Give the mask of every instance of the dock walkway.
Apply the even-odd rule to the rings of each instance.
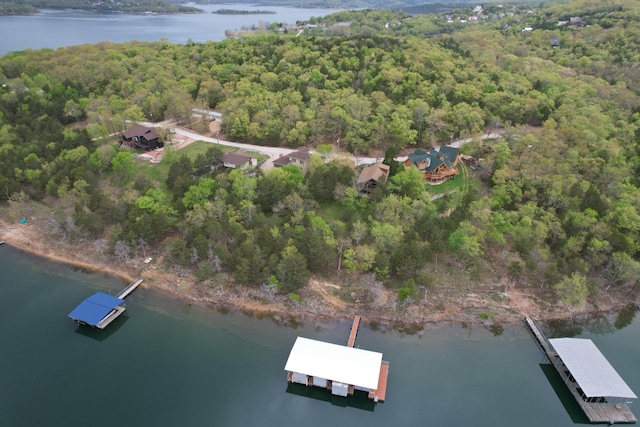
[[[525,317],[526,323],[549,361],[554,367],[563,380],[565,384],[591,423],[606,423],[610,424],[619,423],[636,423],[637,419],[625,403],[591,402],[585,401],[580,393],[578,384],[573,379],[569,371],[538,326],[531,318]]]
[[[554,364],[558,356],[551,346],[547,339],[541,331],[537,324],[530,317],[525,317],[525,320],[530,330],[533,334],[544,353],[547,357],[550,363]]]
[[[369,391],[368,397],[376,402],[385,402],[387,383],[389,371],[389,362],[383,360],[380,367],[380,374],[377,389]]]
[[[117,296],[117,298],[123,299],[135,290],[143,281],[143,279],[140,279],[135,282],[129,285],[120,292]]]
[[[356,336],[358,331],[360,319],[362,319],[357,314],[354,318],[350,334],[347,345],[349,347],[354,347],[355,343]]]

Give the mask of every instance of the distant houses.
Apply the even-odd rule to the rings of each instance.
[[[382,163],[377,163],[364,168],[361,172],[356,181],[357,189],[360,194],[369,194],[376,188],[378,184],[384,184],[388,179],[390,170],[389,166]]]
[[[121,134],[120,145],[134,149],[137,149],[146,151],[164,147],[164,143],[159,140],[159,136],[155,128],[148,127],[138,124],[136,124],[130,129]]]
[[[247,156],[242,154],[232,153],[228,153],[222,156],[223,167],[230,169],[245,169],[257,166],[257,157]]]
[[[446,146],[441,146],[437,149],[433,149],[428,152],[418,149],[409,155],[407,159],[404,163],[405,167],[416,166],[424,175],[424,179],[431,184],[439,184],[458,175],[460,170],[456,169],[460,159],[459,149],[454,147]]]
[[[311,154],[308,148],[304,148],[297,151],[292,152],[286,155],[283,155],[277,159],[273,161],[274,167],[280,167],[288,165],[294,165],[300,168],[304,174],[308,171],[309,167]]]

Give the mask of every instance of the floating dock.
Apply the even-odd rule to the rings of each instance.
[[[355,340],[359,326],[360,316],[355,316],[348,341],[347,346],[334,344],[298,337],[295,342],[285,366],[288,382],[329,389],[333,395],[344,396],[352,395],[356,390],[365,392],[369,398],[375,402],[385,402],[389,367],[389,362],[382,360],[382,353],[375,352],[354,348]]]
[[[108,325],[126,310],[124,306],[124,298],[136,289],[144,280],[140,279],[126,287],[115,297],[102,292],[98,292],[86,299],[71,312],[68,317],[80,324],[92,326],[100,329],[104,329]]]
[[[547,360],[554,366],[575,399],[591,423],[636,423],[637,419],[628,407],[637,397],[613,368],[591,340],[567,338],[547,339],[538,326],[531,318],[525,317],[526,323],[536,339]]]

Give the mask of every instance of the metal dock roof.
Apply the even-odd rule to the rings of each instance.
[[[100,292],[98,292],[86,299],[80,304],[68,315],[71,319],[88,324],[96,327],[104,317],[105,318],[111,311],[124,302],[122,299]]]
[[[382,353],[375,352],[298,337],[291,351],[285,367],[286,371],[295,372],[331,380],[375,390],[378,386],[382,360]]]
[[[636,396],[590,339],[564,338],[549,339],[549,341],[584,393],[588,397],[605,397],[636,398]]]

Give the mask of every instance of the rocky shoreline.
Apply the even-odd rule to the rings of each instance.
[[[148,265],[137,259],[126,265],[120,265],[91,249],[89,244],[71,245],[63,241],[48,239],[36,220],[24,225],[11,225],[0,219],[0,240],[31,254],[91,271],[114,275],[129,283],[141,278],[145,280],[143,288],[155,289],[170,298],[179,298],[193,305],[212,307],[221,311],[238,310],[249,316],[270,317],[282,324],[297,324],[309,319],[346,320],[358,314],[367,322],[381,328],[392,328],[412,333],[422,330],[426,325],[440,323],[477,324],[489,327],[521,321],[525,315],[546,321],[597,313],[605,313],[623,308],[629,303],[624,294],[611,292],[598,299],[597,304],[590,303],[579,309],[568,310],[560,304],[546,301],[532,287],[510,287],[509,292],[502,292],[502,284],[488,285],[482,290],[453,293],[446,289],[431,289],[428,299],[406,305],[397,303],[394,290],[387,290],[371,276],[361,278],[368,297],[346,302],[340,285],[319,277],[312,277],[307,287],[300,292],[301,301],[296,301],[285,295],[279,295],[262,288],[251,288],[234,284],[230,277],[218,278],[217,283],[198,282],[189,271],[174,272],[165,268],[161,259],[156,259]]]

